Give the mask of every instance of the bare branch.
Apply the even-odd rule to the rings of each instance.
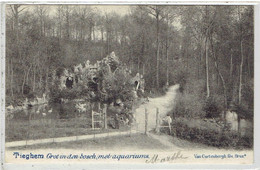
[[[13,15],[15,15],[14,9],[13,8],[11,4],[10,7],[12,11]]]
[[[23,11],[23,10],[27,8],[28,7],[25,7],[23,8],[19,11],[17,12],[19,13]]]
[[[147,7],[153,10],[156,11],[158,10],[152,6],[149,6]]]

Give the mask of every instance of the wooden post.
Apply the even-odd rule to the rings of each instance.
[[[95,136],[96,136],[95,132],[95,128],[93,131],[94,135],[94,139],[95,141]]]
[[[107,129],[107,104],[104,104],[103,112],[104,116],[104,129]]]
[[[54,138],[56,137],[56,118],[54,119],[54,121],[53,121],[54,123],[53,123],[53,143],[54,143]],[[56,117],[56,116],[55,116]]]
[[[27,143],[29,136],[30,131],[31,129],[30,118],[30,114],[29,112],[28,119],[28,127],[29,125],[28,130],[26,136],[26,146],[27,148]]]
[[[130,123],[130,130],[129,135],[131,138],[131,134],[132,126]]]
[[[145,135],[147,135],[148,121],[148,113],[146,107],[145,109]]]
[[[67,122],[66,118],[64,118],[62,119],[64,123],[65,135],[66,137],[67,127]]]
[[[94,131],[94,118],[93,105],[91,105],[91,109],[92,117],[92,128]]]
[[[74,117],[74,123],[73,121],[75,132],[76,130],[76,136],[75,134],[76,138],[76,142],[78,139],[78,132],[79,132],[77,127],[78,123],[77,124],[78,120],[77,122],[77,116]]]
[[[159,125],[160,127],[159,122],[159,110],[160,109],[156,108],[156,130],[155,128],[156,133],[159,133]]]
[[[98,111],[97,111],[99,115],[96,116],[99,116],[99,120],[97,121],[101,121],[102,119],[102,111],[100,102],[98,102]],[[97,122],[99,126],[97,127],[102,128],[103,128],[103,126],[102,122]]]

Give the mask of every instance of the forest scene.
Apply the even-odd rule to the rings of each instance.
[[[7,4],[6,9],[6,114],[6,141],[10,142],[23,140],[74,136],[107,132],[115,132],[135,129],[137,123],[140,131],[147,133],[152,130],[156,134],[163,134],[182,140],[218,148],[253,149],[254,91],[254,10],[253,6],[210,6],[137,5],[123,6],[87,5],[41,5]],[[99,122],[95,120],[95,114],[99,115]],[[144,117],[147,111],[148,118]]]

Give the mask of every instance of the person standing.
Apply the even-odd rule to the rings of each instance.
[[[164,118],[164,120],[167,124],[169,127],[170,135],[171,133],[171,129],[172,117],[171,119],[170,114],[166,114],[168,115]]]

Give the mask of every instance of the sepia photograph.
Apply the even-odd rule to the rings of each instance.
[[[248,5],[129,5],[52,4],[5,4],[5,115],[5,163],[55,163],[59,162],[76,163],[97,163],[101,162],[117,164],[123,163],[134,164],[138,163],[145,164],[163,163],[174,164],[252,164],[254,160],[254,5]]]

